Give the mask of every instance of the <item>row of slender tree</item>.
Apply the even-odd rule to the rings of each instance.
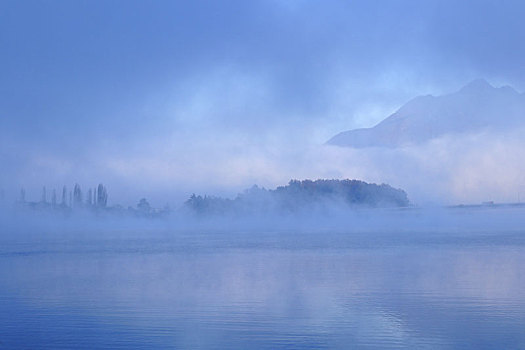
[[[36,203],[47,205],[66,207],[98,207],[103,208],[107,207],[108,195],[106,187],[102,184],[100,184],[93,188],[88,189],[85,199],[84,200],[84,195],[79,184],[75,184],[73,190],[68,192],[67,187],[63,186],[60,203],[58,201],[56,189],[53,189],[49,203],[47,196],[47,190],[45,186],[42,189],[41,201]],[[21,188],[19,202],[22,203],[28,203],[26,200],[26,194],[25,189]]]

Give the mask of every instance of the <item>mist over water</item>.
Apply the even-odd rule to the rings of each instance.
[[[299,349],[396,348],[469,349],[520,348],[524,346],[525,304],[523,266],[525,262],[524,207],[451,208],[366,209],[330,215],[247,218],[168,218],[158,219],[75,216],[51,218],[45,215],[28,220],[27,212],[3,220],[0,254],[0,308],[0,343],[7,348],[169,348],[220,349],[224,348]]]
[[[523,333],[525,306],[523,266],[524,262],[523,208],[480,208],[472,209],[409,210],[395,213],[361,212],[333,223],[305,219],[304,226],[282,222],[263,225],[259,222],[226,223],[217,220],[189,228],[174,225],[168,221],[157,223],[138,220],[93,222],[71,218],[38,227],[17,225],[18,229],[4,228],[0,253],[0,307],[0,343],[7,348],[193,348],[197,349],[230,348],[304,349],[391,348],[473,349],[522,348],[525,344]]]

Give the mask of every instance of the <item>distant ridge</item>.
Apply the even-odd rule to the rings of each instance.
[[[416,97],[374,127],[357,129],[342,132],[329,139],[327,144],[345,147],[361,148],[370,147],[386,147],[393,148],[405,145],[421,143],[448,134],[453,134],[474,132],[486,129],[497,130],[503,130],[518,126],[525,125],[525,95],[519,93],[511,87],[507,86],[496,88],[483,79],[476,79],[454,93],[437,97],[430,95]]]

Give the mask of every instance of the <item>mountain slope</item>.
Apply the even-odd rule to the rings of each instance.
[[[503,130],[525,124],[525,95],[520,94],[510,87],[495,88],[483,80],[475,80],[453,94],[436,97],[430,95],[417,97],[406,104],[393,114],[372,128],[356,129],[339,133],[330,139],[327,143],[333,145],[358,148],[371,147],[396,147],[411,144],[421,143],[447,134],[473,132],[486,129]]]

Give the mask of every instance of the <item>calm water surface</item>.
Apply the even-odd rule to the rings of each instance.
[[[0,349],[142,348],[209,349],[525,349],[525,234],[519,231],[501,232],[490,231],[418,233],[385,233],[303,232],[288,230],[280,232],[149,232],[100,238],[79,238],[73,234],[28,240],[4,239],[0,248]]]

